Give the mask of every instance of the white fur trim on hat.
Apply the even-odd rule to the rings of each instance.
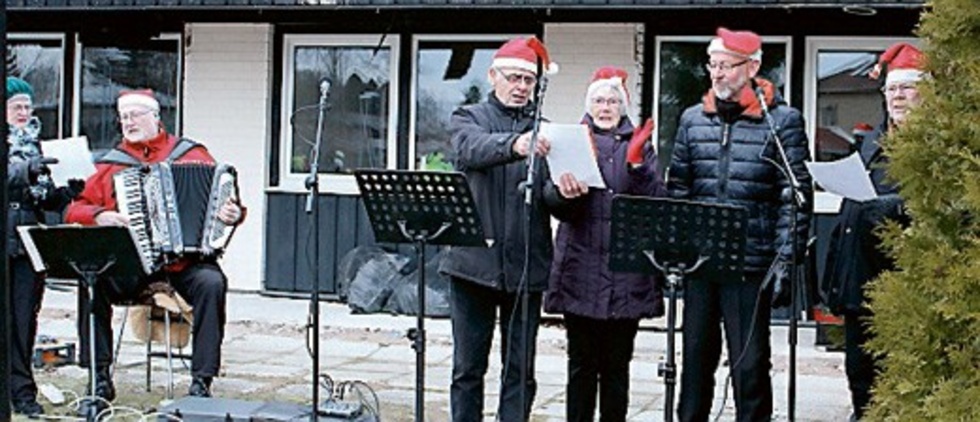
[[[624,115],[629,106],[629,97],[621,77],[613,77],[611,78],[599,79],[594,81],[588,86],[585,101],[585,109],[587,113],[590,109],[592,100],[597,90],[607,86],[613,88],[621,101],[621,113]]]
[[[926,73],[915,69],[895,69],[888,72],[887,73],[885,81],[885,86],[886,86],[898,83],[911,82],[917,82],[923,79]]]
[[[159,102],[151,96],[141,93],[129,93],[119,97],[117,108],[120,110],[126,107],[133,106],[142,106],[157,112],[160,110]]]
[[[15,94],[6,100],[8,102],[16,100],[27,100],[32,103],[32,99],[30,95],[26,93],[18,93],[20,94]]]
[[[492,63],[493,67],[500,68],[515,68],[525,70],[534,73],[537,71],[537,64],[522,59],[506,57],[499,58],[495,58]]]
[[[751,55],[746,55],[730,49],[726,48],[723,41],[720,37],[716,37],[711,40],[707,49],[707,54],[719,53],[723,53],[752,60],[761,62],[762,56],[762,48],[759,49]]]

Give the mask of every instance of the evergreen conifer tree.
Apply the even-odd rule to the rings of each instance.
[[[917,32],[924,42],[927,69],[933,77],[919,83],[923,101],[905,126],[888,134],[883,143],[891,161],[887,173],[898,184],[913,223],[904,230],[893,223],[885,227],[885,245],[897,262],[899,270],[884,274],[872,284],[870,293],[875,337],[870,344],[871,350],[882,358],[883,373],[877,380],[871,412],[866,415],[868,420],[907,421],[964,421],[980,419],[980,0],[932,0],[925,9]]]

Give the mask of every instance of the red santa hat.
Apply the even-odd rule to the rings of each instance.
[[[716,32],[716,37],[712,39],[707,49],[707,54],[720,53],[724,53],[735,56],[757,61],[761,61],[762,55],[762,44],[761,37],[755,33],[750,31],[732,31],[720,26]]]
[[[901,42],[893,45],[880,55],[878,62],[872,70],[869,75],[872,79],[878,79],[883,71],[886,74],[885,85],[906,82],[917,82],[923,78],[925,74],[921,69],[923,58],[923,54],[918,48],[911,44],[905,42]]]
[[[502,45],[493,56],[492,66],[499,68],[517,68],[537,73],[538,69],[537,63],[540,58],[543,70],[548,74],[554,74],[558,72],[558,65],[551,61],[547,50],[543,43],[533,36],[528,38],[519,37],[511,40]]]
[[[605,87],[611,87],[619,93],[623,102],[623,108],[628,107],[630,101],[629,92],[626,86],[626,81],[629,75],[624,69],[612,66],[604,66],[597,69],[593,74],[589,85],[587,89],[586,102],[586,110],[588,110],[592,99],[598,89]]]
[[[119,95],[117,102],[117,109],[120,110],[127,107],[136,105],[151,109],[156,112],[159,112],[160,108],[159,102],[155,98],[153,91],[149,89],[142,89],[138,90],[122,90]]]

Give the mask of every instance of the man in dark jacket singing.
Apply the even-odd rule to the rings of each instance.
[[[706,66],[711,79],[711,87],[701,103],[685,110],[679,124],[668,175],[668,190],[673,197],[696,201],[741,206],[748,212],[747,240],[743,270],[724,279],[706,279],[693,274],[686,279],[684,294],[683,365],[678,413],[680,421],[707,421],[711,410],[715,376],[722,344],[721,322],[724,328],[738,421],[769,421],[772,413],[772,389],[770,375],[770,300],[775,307],[789,301],[788,271],[795,243],[799,256],[808,227],[810,180],[803,163],[809,156],[803,120],[799,112],[781,102],[773,84],[756,76],[761,66],[761,39],[756,33],[719,28],[708,48],[709,61]],[[784,148],[792,171],[799,183],[804,207],[794,205],[794,193],[777,148],[777,141]],[[772,135],[765,113],[769,113],[778,138]],[[794,209],[796,213],[796,237],[791,233]]]
[[[543,158],[551,148],[548,139],[540,136],[532,151],[531,137],[535,114],[534,92],[539,80],[538,61],[549,74],[557,70],[540,41],[533,37],[512,39],[498,49],[487,75],[493,90],[485,102],[460,108],[453,113],[450,125],[452,145],[457,156],[455,167],[467,176],[488,242],[488,247],[451,247],[439,270],[451,278],[450,297],[454,350],[451,390],[452,420],[458,422],[483,421],[484,386],[495,323],[499,318],[502,342],[502,367],[498,421],[527,421],[535,390],[533,363],[542,292],[545,288],[552,258],[552,236],[548,208],[562,206],[562,197],[575,197],[587,192],[587,186],[565,176],[559,186],[552,183]],[[525,194],[521,187],[527,176],[526,158],[531,154],[538,155],[531,207],[525,206]],[[529,291],[527,314],[520,309],[521,291]]]

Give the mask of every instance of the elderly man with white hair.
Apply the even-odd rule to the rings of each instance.
[[[202,144],[167,133],[160,119],[160,106],[151,90],[121,91],[118,101],[118,114],[123,141],[96,162],[96,173],[89,178],[81,195],[67,210],[66,222],[87,225],[110,226],[130,226],[130,218],[119,210],[114,185],[114,175],[123,170],[135,166],[165,162],[214,164],[215,160]],[[166,281],[193,306],[193,352],[191,368],[192,380],[188,392],[191,396],[210,396],[211,381],[219,372],[221,356],[221,344],[224,332],[227,280],[214,256],[185,255],[166,265],[162,270],[150,275],[148,282],[162,280]],[[112,351],[111,303],[120,300],[132,300],[132,297],[118,297],[126,289],[108,288],[114,281],[98,282],[93,305],[96,318],[96,356],[94,360],[97,370],[96,390],[93,394],[107,401],[114,400],[115,391],[111,378]],[[245,209],[237,201],[229,200],[219,207],[217,218],[223,223],[232,226],[240,224],[245,215]],[[79,315],[80,359],[82,366],[90,366],[93,359],[89,356],[87,315]],[[87,301],[86,289],[80,289],[79,301]]]
[[[790,300],[788,275],[794,257],[801,258],[809,223],[808,201],[798,207],[787,171],[792,171],[800,185],[799,197],[807,198],[810,194],[810,179],[803,163],[810,157],[801,114],[781,100],[774,84],[757,76],[762,61],[762,42],[758,35],[749,31],[733,31],[720,28],[709,45],[706,67],[712,84],[701,103],[686,109],[680,120],[668,175],[668,189],[672,197],[702,202],[731,205],[744,208],[748,216],[742,271],[714,277],[706,277],[696,272],[685,278],[683,320],[683,362],[678,413],[681,421],[706,421],[712,408],[716,369],[719,364],[724,329],[738,421],[769,421],[773,410],[770,353],[770,306],[785,306]],[[789,169],[784,168],[777,142],[785,149]],[[770,127],[766,117],[771,117],[774,126]]]

